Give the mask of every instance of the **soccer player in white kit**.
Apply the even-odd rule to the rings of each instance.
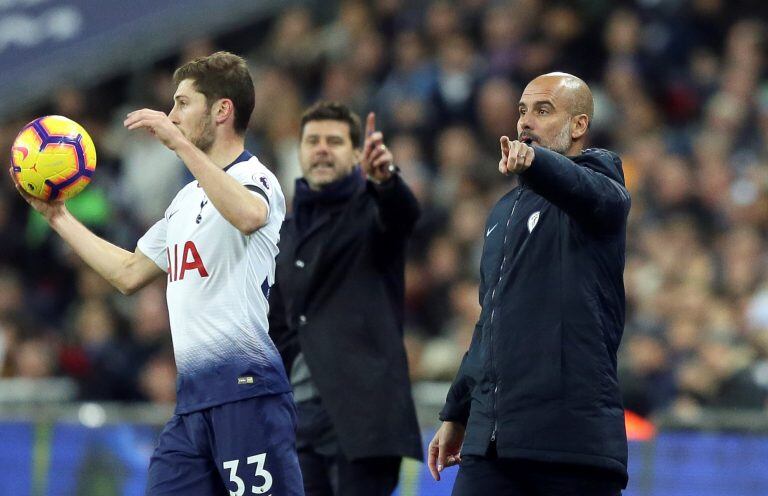
[[[178,193],[162,217],[141,237],[133,254],[98,237],[76,220],[61,202],[44,202],[30,197],[17,185],[17,189],[90,266],[122,292],[131,293],[164,274],[167,279],[167,297],[178,377],[176,412],[161,434],[149,466],[148,495],[232,495],[259,494],[304,495],[295,448],[295,410],[282,361],[268,335],[267,294],[274,277],[279,232],[285,213],[285,200],[275,176],[244,148],[244,133],[254,106],[254,87],[244,59],[224,51],[186,63],[175,72],[174,106],[169,115],[148,108],[129,113],[124,124],[129,130],[146,129],[180,157],[195,178]]]

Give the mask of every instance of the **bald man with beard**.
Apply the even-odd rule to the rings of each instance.
[[[581,79],[561,72],[539,76],[527,85],[518,104],[517,140],[500,137],[501,157],[498,165],[500,173],[517,175],[517,185],[499,200],[487,219],[481,264],[480,301],[483,309],[469,346],[439,417],[443,422],[429,446],[428,465],[436,481],[445,467],[461,464],[453,490],[453,496],[618,496],[627,483],[627,441],[617,375],[617,352],[624,328],[625,302],[623,279],[627,219],[630,203],[619,156],[604,149],[584,149],[594,109],[591,91]]]

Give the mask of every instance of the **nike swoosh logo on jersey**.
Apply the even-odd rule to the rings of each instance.
[[[177,210],[175,211],[168,215],[167,221],[168,220],[170,220],[172,216],[176,214],[179,210]]]
[[[498,225],[498,223],[497,223],[486,231],[486,237],[488,237],[491,233]]]

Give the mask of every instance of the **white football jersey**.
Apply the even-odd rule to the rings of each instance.
[[[269,213],[267,224],[250,235],[243,235],[219,213],[196,181],[189,183],[176,195],[161,220],[154,224],[138,242],[137,248],[167,273],[167,299],[175,357],[178,371],[177,392],[177,413],[184,413],[249,397],[290,391],[280,356],[268,335],[268,291],[274,280],[280,228],[285,215],[285,200],[277,179],[258,159],[246,151],[224,171],[268,203]]]

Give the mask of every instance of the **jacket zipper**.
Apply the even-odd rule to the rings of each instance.
[[[499,276],[496,284],[492,292],[492,312],[490,318],[490,328],[489,332],[491,365],[494,382],[494,387],[492,395],[493,403],[493,412],[494,424],[491,436],[491,442],[495,442],[497,437],[498,425],[497,400],[498,386],[498,378],[496,373],[496,369],[494,361],[493,342],[493,321],[495,313],[495,294],[501,282],[503,269],[506,259],[506,254],[503,254],[502,260],[499,271]],[[506,223],[503,243],[502,248],[502,253],[504,253],[508,237],[508,232],[511,221],[523,192],[524,186],[521,185],[520,189],[514,203]]]

